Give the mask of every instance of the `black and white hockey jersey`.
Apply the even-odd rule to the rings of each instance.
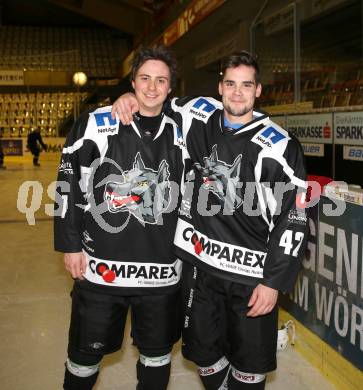
[[[298,140],[269,119],[267,115],[257,111],[253,112],[254,120],[238,129],[229,129],[224,126],[223,108],[220,102],[210,98],[183,98],[173,100],[170,105],[176,116],[176,120],[182,122],[185,141],[189,155],[194,165],[194,171],[190,172],[181,206],[175,239],[176,252],[177,256],[192,263],[208,272],[229,280],[250,285],[263,284],[282,291],[290,291],[293,287],[300,267],[307,234],[307,219],[303,207],[306,185],[306,177],[303,152]]]
[[[173,253],[173,240],[176,227],[179,202],[179,188],[183,175],[184,165],[183,161],[184,153],[182,134],[174,121],[163,112],[155,132],[143,131],[137,119],[129,126],[124,126],[117,120],[112,119],[110,105],[81,115],[68,136],[63,151],[58,175],[54,231],[55,235],[55,249],[64,253],[84,251],[87,259],[86,283],[89,288],[104,288],[108,285],[108,292],[125,295],[169,293],[177,287],[180,278],[181,262]]]

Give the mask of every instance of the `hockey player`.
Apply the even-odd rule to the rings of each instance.
[[[36,127],[33,131],[28,134],[27,141],[27,148],[29,149],[33,156],[33,165],[38,167],[40,166],[39,161],[39,156],[42,149],[46,150],[48,146],[44,143],[40,133],[40,129]],[[41,150],[40,145],[42,148]]]
[[[111,107],[104,107],[85,113],[77,120],[66,141],[59,170],[58,181],[57,207],[55,221],[55,249],[64,253],[65,266],[75,280],[72,295],[72,310],[64,384],[64,389],[69,390],[77,389],[84,390],[92,389],[98,376],[100,361],[104,355],[120,349],[122,343],[127,311],[131,307],[131,329],[133,341],[140,353],[137,365],[138,390],[162,390],[167,388],[170,372],[171,352],[173,345],[180,337],[180,286],[181,263],[172,252],[174,233],[176,228],[179,197],[179,186],[184,170],[183,159],[184,150],[182,136],[175,123],[163,110],[163,104],[175,79],[176,62],[165,48],[142,49],[134,58],[132,70],[132,84],[140,107],[136,119],[128,126],[122,126],[119,121],[111,118]]]
[[[6,166],[4,164],[4,153],[1,141],[1,138],[0,141],[0,169],[5,170],[6,168]]]
[[[183,337],[183,355],[198,365],[201,379],[206,389],[265,389],[266,373],[276,369],[277,303],[278,291],[287,292],[293,288],[299,269],[307,232],[307,219],[301,204],[306,186],[303,152],[299,143],[294,137],[269,119],[267,115],[254,109],[255,100],[261,93],[258,64],[248,52],[237,52],[222,61],[219,89],[223,104],[211,98],[185,98],[173,100],[171,104],[176,119],[182,125],[186,145],[191,159],[194,163],[194,171],[190,174],[181,206],[175,241],[177,256],[186,261],[183,268],[183,283],[185,310]],[[123,101],[117,102],[113,110],[122,109],[123,118],[127,121],[136,103],[127,95]]]

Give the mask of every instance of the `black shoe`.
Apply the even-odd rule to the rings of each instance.
[[[2,165],[1,164],[0,169],[5,170],[6,170],[6,166]]]
[[[41,165],[39,163],[35,163],[32,165],[37,166],[39,167]]]

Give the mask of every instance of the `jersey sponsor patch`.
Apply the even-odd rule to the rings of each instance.
[[[95,118],[98,133],[115,133],[118,129],[118,124],[117,120],[112,118],[111,113],[111,112],[97,112],[93,114]]]
[[[115,125],[116,125],[117,121],[117,120],[112,118],[111,113],[112,112],[102,112],[100,113],[94,113],[95,118],[97,127],[107,126],[106,125],[106,121],[110,126]]]
[[[253,142],[265,148],[271,148],[276,144],[283,140],[283,139],[288,138],[284,134],[275,128],[271,126],[260,131],[252,138],[252,142]]]
[[[296,224],[305,226],[307,222],[307,217],[305,212],[302,208],[302,210],[299,210],[296,208],[292,209],[291,209],[288,215],[288,222],[293,223],[291,224]]]
[[[73,175],[74,173],[72,165],[70,161],[66,161],[62,158],[59,168],[59,172],[63,172],[64,174]]]
[[[228,272],[256,278],[263,278],[263,270],[266,257],[266,253],[259,251],[254,251],[248,248],[234,245],[212,239],[194,229],[192,225],[181,219],[178,221],[174,244],[192,255],[197,259],[215,268]]]
[[[111,213],[123,212],[127,212],[134,216],[142,223],[156,224],[160,215],[167,209],[171,199],[171,195],[169,177],[170,175],[168,163],[164,160],[159,164],[158,171],[155,171],[150,168],[146,167],[139,152],[136,155],[132,169],[122,173],[123,181],[121,182],[110,181],[106,183],[104,193],[104,198]]]
[[[84,252],[87,260],[87,265],[85,277],[90,282],[103,285],[122,287],[161,287],[174,285],[179,282],[181,273],[182,263],[178,258],[173,264],[144,263],[126,262],[120,262],[109,260],[101,259],[91,256]]]
[[[210,115],[218,108],[208,100],[205,98],[201,97],[195,101],[192,107],[190,108],[189,113],[196,118],[205,121],[210,117]]]

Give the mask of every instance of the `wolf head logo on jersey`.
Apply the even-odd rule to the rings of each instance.
[[[241,188],[238,186],[240,173],[242,155],[241,154],[237,156],[232,165],[230,165],[218,159],[217,150],[217,145],[213,145],[210,157],[204,157],[204,168],[198,162],[195,165],[202,175],[203,187],[207,190],[215,194],[224,206],[227,202],[232,205],[232,210],[237,208],[242,204],[241,192]]]
[[[122,212],[128,212],[135,216],[140,222],[145,223],[156,224],[159,216],[165,211],[170,202],[170,187],[169,176],[170,176],[168,163],[164,160],[159,164],[158,172],[146,167],[139,152],[135,155],[135,160],[132,169],[123,173],[124,182],[117,182],[111,181],[106,183],[104,198],[107,203],[109,211],[113,213]]]

